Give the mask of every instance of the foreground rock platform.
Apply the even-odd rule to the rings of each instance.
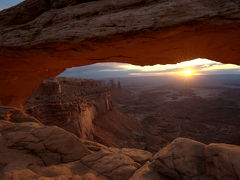
[[[76,136],[56,126],[47,126],[34,122],[29,122],[15,123],[2,120],[0,123],[0,179],[7,180],[28,180],[32,179],[45,180],[73,180],[81,180],[85,179],[92,180],[168,180],[173,179],[196,180],[194,179],[208,180],[219,179],[217,180],[227,179],[236,180],[240,178],[240,147],[226,144],[211,144],[207,145],[190,139],[182,138],[178,138],[155,154],[153,155],[149,152],[141,150],[128,148],[111,148],[91,141],[80,139]]]

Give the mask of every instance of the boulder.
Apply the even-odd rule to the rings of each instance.
[[[84,156],[90,153],[90,152],[81,142],[76,136],[62,129],[55,126],[46,126],[32,122],[18,123],[13,123],[5,121],[0,121],[0,132],[5,142],[4,144],[10,149],[23,150],[30,152],[40,158],[44,164],[48,165],[55,164],[70,162],[76,160],[78,160]]]
[[[184,138],[177,138],[171,143],[162,149],[157,153],[155,154],[153,158],[153,162],[151,163],[151,167],[153,167],[159,173],[175,179],[192,179],[201,177],[205,172],[206,171],[205,164],[204,150],[206,145],[196,141]]]
[[[207,146],[205,151],[206,165],[207,175],[214,178],[219,179],[224,179],[231,180],[240,179],[240,147],[235,145],[223,144],[219,143],[219,144],[212,143]]]
[[[160,174],[174,179],[193,180],[197,179],[206,180],[211,180],[215,179],[220,180],[224,179],[235,180],[239,179],[240,175],[240,147],[234,145],[219,143],[214,143],[207,145],[189,139],[183,138],[177,138],[171,143],[162,149],[154,155],[153,160],[149,165],[152,169]]]

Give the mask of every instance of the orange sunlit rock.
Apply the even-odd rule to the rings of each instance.
[[[76,1],[60,1],[56,3],[52,1],[48,5],[39,0],[28,0],[17,6],[4,10],[0,12],[0,82],[1,86],[0,91],[0,104],[19,106],[25,103],[26,100],[39,85],[44,78],[54,76],[62,72],[67,67],[79,66],[99,62],[108,61],[125,62],[142,65],[147,65],[173,63],[201,57],[224,62],[239,64],[240,28],[239,2],[196,0],[191,1],[183,0],[174,2],[142,1],[131,0],[126,2],[118,3],[111,1],[104,1],[88,2],[82,4]],[[31,11],[34,7],[37,11]],[[87,4],[89,8],[85,8]]]

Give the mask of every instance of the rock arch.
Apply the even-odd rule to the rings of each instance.
[[[27,98],[38,86],[43,79],[61,73],[65,68],[106,61],[126,62],[139,65],[162,64],[169,64],[201,57],[228,63],[239,64],[240,40],[240,2],[236,0],[227,1],[223,0],[212,1],[204,0],[137,0],[121,1],[117,0],[83,1],[75,1],[27,0],[18,5],[0,12],[0,105],[22,106]]]

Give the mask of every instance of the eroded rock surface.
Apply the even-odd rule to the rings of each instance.
[[[168,177],[160,174],[156,171],[149,165],[151,164],[149,161],[145,163],[142,167],[135,171],[135,172],[131,178],[129,179],[132,180],[170,180],[172,179]]]
[[[239,179],[239,173],[240,167],[239,163],[240,157],[240,150],[239,146],[224,144],[212,144],[206,145],[189,139],[183,138],[177,138],[171,143],[162,149],[154,155],[153,160],[150,166],[154,169],[161,174],[165,175],[174,179],[186,179],[184,180],[192,179],[196,179],[211,180],[216,179],[220,180],[225,179]]]
[[[170,144],[165,147],[157,153],[154,156],[154,160],[152,164],[153,167],[159,172],[175,179],[188,179],[201,178],[199,177],[206,173],[204,172],[206,171],[204,161],[204,156],[205,146],[207,145],[191,140],[182,138],[178,138],[175,140]]]
[[[206,180],[239,179],[240,146],[222,144],[213,144],[207,145],[188,139],[178,138],[153,156],[149,152],[136,149],[122,148],[110,148],[95,142],[82,139],[56,126],[47,126],[33,122],[15,123],[2,120],[0,123],[0,179],[7,180],[27,180],[32,179],[43,180],[57,180],[61,179],[65,180],[81,180],[85,179],[92,180],[161,180],[180,179],[193,180],[197,179]],[[136,151],[135,156],[132,152]]]
[[[23,110],[12,107],[0,106],[0,120],[10,121],[13,122],[17,123],[26,122],[35,122],[40,123],[40,121],[35,118],[34,117],[27,114],[23,111]]]
[[[85,155],[89,153],[88,149],[81,143],[80,143],[78,138],[74,135],[62,129],[55,126],[46,126],[31,122],[19,123],[14,124],[10,122],[5,121],[1,121],[1,136],[5,142],[4,144],[8,147],[14,149],[20,149],[31,152],[41,159],[45,165],[53,164],[57,164],[65,162],[69,162],[80,159]]]
[[[65,129],[75,134],[80,137],[85,138],[92,138],[94,129],[93,125],[93,121],[98,114],[102,114],[112,109],[111,97],[107,88],[99,82],[91,80],[74,79],[62,78],[52,78],[48,79],[45,79],[38,89],[29,99],[26,104],[26,112],[30,114],[38,119],[43,123],[47,125],[56,125]]]
[[[117,148],[112,149],[97,143],[85,140],[81,140],[74,135],[62,129],[55,126],[46,126],[32,122],[14,123],[2,120],[0,123],[0,171],[0,179],[11,179],[15,180],[20,179],[48,179],[52,178],[57,179],[107,179],[122,180],[130,178],[135,171],[142,165],[129,156],[123,153],[127,150],[115,149]],[[151,153],[146,152],[148,161],[151,157]],[[128,151],[140,151],[144,157],[143,151],[139,150],[134,150],[128,149]]]
[[[201,21],[208,16],[213,18],[223,16],[225,17],[217,21],[223,24],[234,22],[239,19],[239,1],[234,0],[228,1],[220,0],[216,2],[210,2],[206,0],[194,0],[190,2],[186,0],[175,1],[171,0],[150,1],[140,0],[121,1],[117,0],[112,1],[108,0],[95,1],[91,2],[87,1],[53,1],[47,2],[43,0],[28,0],[17,6],[9,9],[3,10],[0,14],[2,20],[0,24],[3,28],[1,31],[1,39],[0,46],[10,47],[31,46],[45,43],[64,42],[69,42],[69,39],[75,39],[70,42],[80,42],[89,38],[104,37],[115,34],[130,32],[134,32],[145,29],[167,27],[191,21]],[[16,16],[23,11],[27,12],[23,15],[16,22]],[[31,15],[28,14],[30,9],[38,6],[38,11],[33,11]],[[10,25],[16,25],[11,27]]]
[[[213,143],[209,145],[208,145],[205,151],[206,161],[207,165],[206,166],[207,174],[211,177],[213,177],[217,179],[240,179],[240,160],[239,162],[240,156],[240,151],[239,146],[232,145],[226,144],[218,144]]]

